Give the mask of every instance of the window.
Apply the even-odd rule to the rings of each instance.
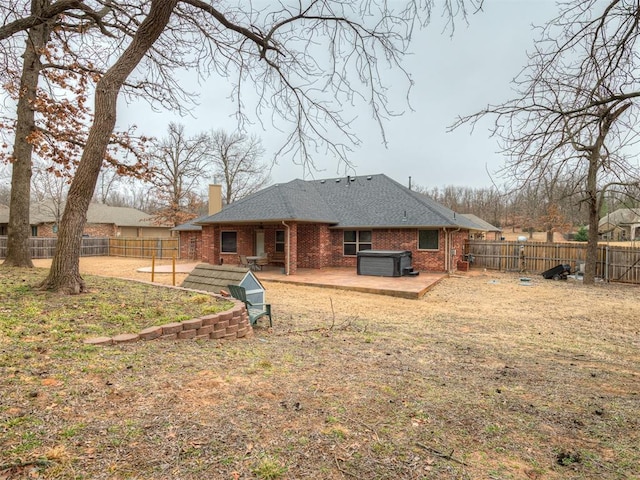
[[[31,227],[31,236],[36,237],[38,234],[38,227],[34,225],[32,226]]]
[[[418,249],[423,250],[439,250],[439,230],[418,230]]]
[[[345,230],[343,234],[343,251],[345,256],[355,256],[359,251],[372,249],[372,231],[357,231],[359,230],[349,231]]]
[[[285,250],[285,231],[283,230],[276,230],[275,235],[275,252],[284,252]]]
[[[233,231],[222,231],[221,234],[221,253],[237,253],[237,232]]]

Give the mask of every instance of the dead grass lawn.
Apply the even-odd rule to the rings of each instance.
[[[274,331],[258,328],[254,339],[229,342],[151,342],[105,348],[85,347],[78,342],[46,345],[34,337],[19,356],[0,355],[0,464],[0,477],[175,479],[345,479],[628,479],[640,477],[640,340],[638,286],[604,285],[588,288],[574,282],[555,282],[533,277],[532,286],[523,286],[516,275],[482,273],[445,279],[420,301],[327,289],[266,283],[268,299],[274,306]],[[123,263],[115,263],[118,276],[133,277]]]

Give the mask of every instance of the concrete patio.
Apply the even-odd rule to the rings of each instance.
[[[284,275],[281,268],[266,267],[262,270],[254,272],[260,281],[270,282],[269,281],[302,285],[341,289],[413,299],[421,298],[424,294],[441,280],[448,275],[444,273],[438,273],[420,272],[419,276],[386,277],[358,275],[354,268],[298,269],[295,275]]]

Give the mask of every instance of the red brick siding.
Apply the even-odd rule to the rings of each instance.
[[[219,252],[215,248],[215,244],[213,240],[215,238],[217,227],[213,226],[203,226],[201,231],[202,241],[202,245],[201,256],[202,260],[211,264],[219,264]]]
[[[297,231],[297,256],[299,268],[320,268],[332,266],[331,259],[331,234],[327,224],[299,224]]]
[[[116,229],[114,224],[86,224],[83,231],[83,234],[93,237],[114,237]],[[53,223],[37,224],[37,236],[51,238],[57,237],[57,234],[53,232]]]
[[[290,250],[289,253],[289,264],[288,273],[292,275],[296,273],[298,265],[298,223],[290,223],[288,228],[289,232],[289,246]],[[284,268],[287,268],[286,264]],[[285,236],[286,239],[286,233]]]
[[[444,231],[440,229],[439,238],[439,247],[437,251],[423,250],[418,250],[418,229],[373,229],[372,234],[372,247],[376,250],[409,250],[412,254],[412,265],[415,270],[441,272],[446,271],[445,254],[446,244]],[[357,267],[357,257],[343,256],[343,230],[331,230],[331,258],[332,266],[347,267]],[[461,231],[450,234],[452,238],[452,244],[448,247],[456,249],[456,255],[452,263],[452,269],[455,269],[457,262],[462,256],[462,250],[464,242],[468,235],[468,231]]]
[[[253,225],[226,225],[223,227],[217,226],[203,226],[202,231],[202,260],[212,264],[221,264],[236,265],[240,264],[239,255],[253,255],[255,250],[255,231],[257,227]],[[222,253],[220,250],[220,239],[222,231],[233,231],[237,233],[237,252],[231,253]],[[265,237],[265,243],[267,242]]]
[[[115,237],[119,234],[124,237],[168,238],[172,236],[169,229],[160,227],[118,227],[114,224],[108,224],[88,223],[84,225],[83,234],[92,237]],[[37,225],[37,236],[51,238],[58,236],[53,231],[53,223],[45,223]]]
[[[287,222],[289,233],[291,267],[289,273],[294,275],[297,268],[350,267],[355,268],[357,264],[357,257],[343,256],[343,231],[329,228],[328,224],[299,224],[295,222]],[[439,233],[439,246],[438,251],[418,250],[418,229],[373,229],[372,234],[372,242],[374,250],[407,250],[412,252],[412,261],[414,270],[442,272],[446,270],[446,257],[453,248],[457,254],[451,258],[451,269],[455,270],[458,260],[462,259],[463,244],[468,235],[468,231],[448,232],[451,243],[447,245],[443,229]],[[204,226],[202,233],[202,260],[218,265],[221,259],[227,264],[239,264],[238,255],[253,255],[255,251],[255,234],[256,226],[238,225],[229,225],[222,229],[218,226]],[[234,254],[219,254],[220,230],[238,232],[238,252]],[[288,230],[284,225],[266,225],[261,227],[265,233],[265,251],[269,254],[275,253],[275,230]]]
[[[202,232],[198,231],[181,231],[179,234],[179,240],[180,250],[179,257],[182,259],[200,259],[202,251]],[[193,246],[193,252],[192,249],[192,244]]]
[[[452,233],[452,242],[451,248],[455,249],[456,253],[453,259],[453,266],[457,265],[457,261],[464,261],[464,245],[466,241],[469,237],[469,232],[465,230]]]

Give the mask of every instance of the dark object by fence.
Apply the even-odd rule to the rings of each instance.
[[[357,253],[357,271],[358,275],[364,275],[394,277],[398,277],[404,275],[415,275],[419,272],[414,272],[411,266],[412,260],[412,255],[410,251],[363,250]]]
[[[560,264],[556,266],[543,272],[542,275],[545,279],[562,280],[566,280],[568,276],[571,272],[571,267],[567,264]]]

